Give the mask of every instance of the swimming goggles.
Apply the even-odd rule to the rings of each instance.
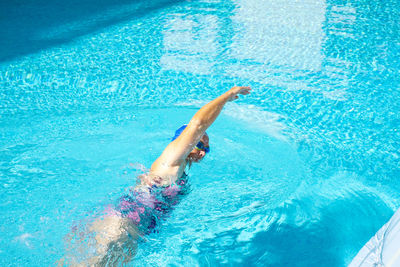
[[[203,142],[201,141],[199,141],[197,145],[195,147],[196,149],[205,151],[205,153],[209,153],[210,152],[210,148],[209,146],[205,146]]]
[[[205,151],[205,153],[209,153],[210,152],[210,148],[209,146],[205,146],[203,142],[201,141],[199,141],[197,145],[195,147],[196,149]],[[171,141],[173,141],[178,138],[183,131],[187,126],[186,124],[185,124],[180,127],[180,128],[175,131],[175,135],[171,138]]]

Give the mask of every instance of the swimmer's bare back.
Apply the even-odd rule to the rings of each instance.
[[[148,174],[142,176],[141,180],[141,184],[136,187],[134,191],[145,196],[155,187],[161,187],[165,188],[177,182],[183,175],[187,164],[199,163],[206,154],[206,148],[209,147],[209,138],[205,133],[209,126],[213,123],[220,113],[225,104],[238,98],[238,95],[246,95],[250,93],[250,87],[245,87],[235,86],[226,92],[202,107],[193,117],[188,124],[175,140],[170,143],[152,165]],[[117,210],[112,209],[103,216],[95,220],[89,225],[87,234],[93,237],[95,245],[90,249],[94,255],[88,255],[82,259],[78,259],[72,255],[68,255],[58,262],[60,266],[114,266],[127,263],[132,260],[135,254],[137,245],[137,241],[144,233],[139,228],[137,221]],[[80,250],[89,249],[84,246],[75,246]],[[130,210],[127,214],[136,213]],[[74,253],[82,254],[82,251],[77,252]],[[200,142],[202,147],[197,146]]]

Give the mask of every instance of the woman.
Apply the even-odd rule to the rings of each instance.
[[[168,145],[160,156],[152,165],[149,173],[140,176],[140,184],[133,189],[130,194],[122,197],[115,209],[109,209],[105,216],[93,222],[89,229],[95,240],[93,255],[88,257],[84,262],[79,264],[76,260],[67,263],[73,265],[81,265],[112,266],[129,262],[136,250],[137,241],[139,237],[151,232],[155,229],[158,220],[176,203],[179,196],[183,194],[186,183],[186,175],[184,171],[188,164],[200,162],[209,150],[209,138],[205,131],[216,119],[227,102],[237,99],[239,94],[246,95],[250,93],[250,87],[234,87],[204,106],[193,116],[188,125],[183,126],[177,130],[172,142]]]

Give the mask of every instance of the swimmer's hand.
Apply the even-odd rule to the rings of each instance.
[[[232,101],[238,99],[238,94],[245,95],[251,94],[250,93],[251,89],[250,87],[236,86],[234,87],[232,87],[228,92],[230,95],[228,101]]]

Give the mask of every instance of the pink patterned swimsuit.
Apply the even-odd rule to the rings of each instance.
[[[159,223],[173,208],[173,206],[177,204],[183,195],[187,194],[189,187],[187,181],[187,175],[184,173],[181,178],[176,181],[176,183],[163,187],[154,185],[148,188],[148,191],[133,190],[128,194],[120,198],[116,209],[121,216],[126,217],[133,221],[138,227],[143,234],[148,234],[152,232],[157,232],[156,227]]]

